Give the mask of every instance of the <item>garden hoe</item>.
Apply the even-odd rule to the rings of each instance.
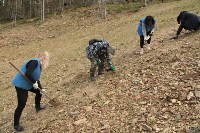
[[[49,104],[50,104],[55,107],[59,105],[60,104],[58,100],[55,98],[51,99],[49,95],[45,92],[43,92],[41,88],[38,88],[40,91],[41,92],[49,99],[50,99]],[[20,71],[20,73],[26,80],[32,84],[33,84],[25,75],[21,70],[16,67],[13,63],[9,62],[19,73]]]

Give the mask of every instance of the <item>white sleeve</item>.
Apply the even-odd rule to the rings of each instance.
[[[142,23],[142,29],[143,35],[145,38],[146,34],[146,28],[144,23]]]

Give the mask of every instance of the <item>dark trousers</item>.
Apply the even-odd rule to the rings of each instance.
[[[144,36],[142,36],[144,35],[140,36],[140,47],[143,48],[144,46]],[[151,40],[151,35],[150,37],[147,41],[148,44],[150,44]],[[147,37],[150,33],[151,32],[147,32]]]
[[[18,102],[18,105],[15,111],[14,116],[14,126],[18,125],[19,123],[20,118],[23,110],[25,108],[28,96],[28,91],[28,90],[23,89],[16,87],[15,86],[16,90]],[[40,103],[42,95],[41,95],[39,90],[33,88],[32,87],[30,91],[29,89],[29,91],[34,93],[36,94],[35,99],[35,108],[39,108],[40,107]]]

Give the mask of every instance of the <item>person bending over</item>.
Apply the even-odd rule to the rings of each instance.
[[[193,30],[196,31],[200,29],[200,16],[197,15],[186,11],[182,11],[177,18],[178,25],[179,24],[180,24],[176,34],[173,38],[170,39],[177,39],[179,36],[182,30],[183,29],[191,31]]]
[[[156,21],[154,17],[150,16],[146,16],[145,18],[140,19],[140,23],[139,23],[137,31],[139,36],[140,36],[140,45],[141,51],[140,49],[140,54],[143,54],[144,49],[143,51],[143,49],[145,41],[147,41],[148,45],[148,47],[146,48],[150,49],[151,38],[153,34]]]
[[[38,87],[44,92],[46,90],[42,89],[42,87],[40,81],[40,76],[42,71],[47,68],[49,61],[49,56],[48,52],[44,51],[46,52],[40,52],[42,53],[38,54],[36,58],[33,58],[26,62],[21,68],[21,70],[25,75],[32,83],[32,84],[24,78],[20,72],[17,73],[12,82],[15,87],[17,95],[18,104],[16,109],[14,113],[14,129],[17,131],[22,131],[24,130],[23,126],[21,126],[19,122],[23,109],[25,108],[28,96],[28,92],[31,92],[36,94],[35,99],[35,108],[37,113],[39,111],[45,108],[40,105],[40,104],[42,96]]]
[[[90,74],[90,80],[93,81],[95,80],[94,74],[95,75],[96,68],[98,65],[98,75],[104,74],[103,73],[105,68],[106,62],[109,68],[108,70],[115,71],[115,66],[113,66],[112,61],[111,55],[110,54],[114,55],[115,53],[115,49],[111,47],[109,43],[105,40],[104,40],[93,39],[89,41],[89,45],[86,49],[87,58],[89,59],[91,63]]]

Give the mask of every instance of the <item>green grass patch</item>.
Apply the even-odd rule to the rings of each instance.
[[[110,4],[106,5],[106,6],[108,10],[108,11],[113,12],[120,13],[126,11],[131,12],[135,12],[139,10],[140,8],[144,6],[144,3],[140,2],[133,2],[129,3],[123,3],[125,4],[120,3],[114,4]]]

